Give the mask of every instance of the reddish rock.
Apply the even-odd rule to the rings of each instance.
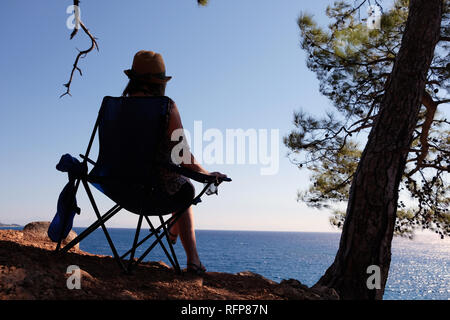
[[[23,229],[23,237],[28,240],[31,241],[48,242],[50,246],[52,245],[56,246],[56,244],[49,238],[47,233],[50,223],[51,222],[45,221],[40,221],[38,222],[32,222],[27,224]],[[68,235],[62,242],[63,245],[67,244],[77,236],[76,232],[70,231]],[[79,250],[79,243],[74,248]]]

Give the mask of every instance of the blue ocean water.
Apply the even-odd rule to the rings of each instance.
[[[294,278],[311,287],[323,274],[333,261],[338,248],[340,234],[336,233],[274,232],[244,231],[224,231],[198,230],[196,233],[198,250],[203,264],[207,267],[208,271],[235,273],[247,270],[257,273],[278,282],[284,279]],[[435,299],[450,300],[450,243],[449,239],[441,240],[433,235],[420,235],[413,241],[406,239],[395,238],[392,247],[392,258],[391,267],[385,292],[384,299],[405,300]],[[91,253],[112,255],[102,230],[97,230],[81,243],[81,249]],[[132,244],[134,233],[133,229],[111,228],[110,233],[120,254],[126,252]],[[157,246],[145,260],[162,261],[169,263],[162,250]],[[185,253],[179,240],[175,248],[181,267],[185,265]],[[141,253],[147,248],[144,246],[139,249],[137,254]],[[84,229],[74,228],[75,232],[79,233]]]

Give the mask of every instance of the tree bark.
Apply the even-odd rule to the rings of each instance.
[[[345,221],[338,251],[335,260],[316,285],[335,289],[342,299],[382,299],[391,261],[391,246],[396,216],[399,184],[405,168],[406,158],[412,141],[413,131],[417,123],[427,74],[434,54],[434,50],[440,36],[440,28],[443,4],[442,0],[410,0],[409,13],[403,38],[390,77],[386,84],[386,89],[376,121],[370,133],[352,182]],[[373,273],[366,269],[372,265],[378,266],[380,270],[380,289],[369,289],[366,282]]]

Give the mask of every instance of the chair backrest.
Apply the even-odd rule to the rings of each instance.
[[[95,176],[112,178],[151,179],[153,175],[155,157],[160,144],[166,131],[169,98],[164,96],[158,97],[113,97],[107,96],[103,99],[97,123],[99,138],[99,152],[97,162],[90,174]]]

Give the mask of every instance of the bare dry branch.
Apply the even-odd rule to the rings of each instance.
[[[91,45],[88,49],[84,50],[77,50],[79,51],[77,55],[71,72],[70,75],[69,81],[63,85],[67,88],[65,93],[63,93],[60,97],[60,98],[66,95],[71,95],[70,92],[70,88],[73,78],[75,71],[77,71],[81,74],[79,75],[82,76],[82,72],[78,65],[80,58],[83,58],[90,52],[95,48],[95,49],[99,50],[98,45],[96,41],[96,39],[90,32],[81,20],[77,22],[79,23],[79,25],[85,33],[90,39],[91,41]],[[78,28],[74,28],[73,32],[71,34],[70,39],[72,39],[77,33],[78,32]],[[74,0],[74,4],[75,6],[79,6],[79,0]]]

